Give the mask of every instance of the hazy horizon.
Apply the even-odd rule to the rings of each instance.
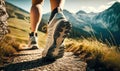
[[[120,0],[66,0],[64,7],[64,9],[65,9],[73,13],[75,13],[79,11],[80,10],[82,10],[88,13],[91,12],[95,12],[95,13],[103,11],[112,5],[114,2],[119,1],[120,3]],[[25,10],[29,12],[30,12],[31,4],[31,0],[5,0],[8,2]],[[44,13],[50,12],[50,5],[49,0],[44,0],[43,10],[43,14]]]

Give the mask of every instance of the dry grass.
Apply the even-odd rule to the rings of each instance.
[[[12,54],[17,51],[14,49],[20,46],[18,45],[21,43],[17,42],[15,42],[17,41],[13,38],[6,35],[3,39],[2,41],[1,39],[0,46],[1,51],[0,49],[2,55],[3,54],[5,56],[9,56],[9,54]]]
[[[16,49],[18,46],[19,48],[20,43],[18,42],[13,38],[6,35],[0,42],[0,66],[5,65],[3,64],[11,62],[11,57],[10,56],[16,52],[17,52]]]
[[[93,65],[97,65],[101,66],[102,63],[103,67],[104,65],[106,69],[113,69],[113,71],[117,71],[120,70],[120,53],[118,52],[116,52],[115,46],[110,46],[110,47],[105,44],[104,44],[100,42],[95,39],[90,38],[92,39],[66,39],[65,43],[66,45],[66,51],[71,52],[71,51],[76,55],[78,56],[89,64],[88,67],[90,64],[90,67],[97,67]]]

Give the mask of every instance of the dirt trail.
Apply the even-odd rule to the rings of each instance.
[[[15,57],[12,64],[10,64],[1,69],[1,71],[86,71],[86,67],[87,65],[86,63],[79,60],[80,59],[76,57],[70,52],[66,52],[63,57],[64,58],[61,58],[53,62],[46,62],[42,60],[42,54],[41,56],[43,49],[39,49],[37,50],[32,50],[20,51],[20,52],[15,54],[14,57]]]

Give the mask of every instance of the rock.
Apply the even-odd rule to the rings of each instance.
[[[0,41],[4,35],[8,33],[7,22],[8,14],[7,14],[4,0],[0,0]]]

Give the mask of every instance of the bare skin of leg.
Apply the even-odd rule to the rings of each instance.
[[[42,16],[42,5],[44,0],[32,0],[32,5],[30,13],[30,24],[31,32],[37,32],[38,26],[41,20]]]
[[[30,20],[31,26],[30,24],[31,32],[37,32],[38,26],[41,20],[42,16],[42,5],[44,0],[32,0],[32,5],[30,15]],[[51,11],[53,11],[56,7],[60,7],[62,10],[64,3],[65,0],[50,0],[51,6]]]
[[[61,7],[59,8],[63,9],[63,7],[65,0],[50,0],[51,6],[51,11],[52,11],[57,7]]]

